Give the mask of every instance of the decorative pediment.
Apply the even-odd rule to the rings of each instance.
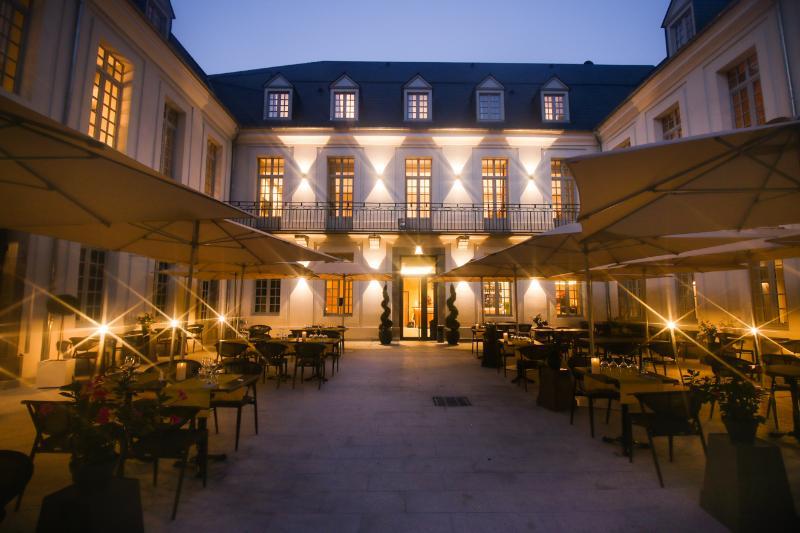
[[[356,89],[359,87],[357,83],[352,80],[348,75],[344,74],[330,85],[332,89]]]
[[[404,85],[404,89],[421,90],[431,90],[431,85],[420,75],[416,75]]]
[[[547,81],[542,87],[542,90],[549,91],[568,91],[569,87],[561,81],[558,77],[554,76]]]
[[[488,76],[482,81],[477,85],[477,90],[504,90],[503,85],[498,82],[492,75]]]
[[[292,84],[281,74],[276,74],[265,83],[264,87],[270,89],[288,89],[292,88]]]

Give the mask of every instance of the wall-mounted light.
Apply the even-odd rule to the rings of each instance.
[[[175,320],[174,318],[170,320],[170,327],[173,329],[175,329],[179,327],[180,326],[180,322],[176,319]]]
[[[420,244],[415,246],[414,254],[417,255],[423,255],[423,250]]]
[[[109,329],[108,325],[104,324],[100,324],[97,329],[97,333],[100,335],[104,335],[108,333]]]
[[[677,328],[677,324],[673,321],[668,321],[666,324],[668,329],[670,330],[674,330]]]
[[[221,323],[225,323],[226,319],[226,317],[222,314],[221,313],[218,317],[218,321]]]
[[[371,234],[368,238],[369,248],[371,250],[378,250],[380,247],[380,243],[381,239],[379,235],[375,234]]]
[[[309,237],[306,235],[295,235],[295,240],[296,244],[307,247],[309,243]]]
[[[469,236],[463,235],[458,237],[457,238],[457,248],[460,250],[467,250],[469,245]]]

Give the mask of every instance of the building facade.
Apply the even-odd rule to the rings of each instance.
[[[797,115],[795,83],[800,76],[798,3],[784,0],[673,0],[663,21],[668,58],[657,67],[596,65],[363,62],[318,62],[207,76],[170,32],[173,12],[168,0],[63,1],[0,0],[3,95],[91,136],[178,181],[251,212],[255,226],[362,266],[365,271],[388,275],[396,338],[427,339],[444,323],[446,286],[433,280],[436,274],[575,219],[580,198],[562,160],[573,156],[748,126]],[[162,271],[170,266],[148,259],[2,230],[3,270],[0,364],[8,376],[34,376],[39,361],[55,355],[55,340],[92,331],[100,321],[122,330],[133,326],[137,314],[148,312],[165,322],[175,315],[182,288]],[[730,323],[715,305],[747,318],[755,311],[759,322],[796,335],[800,325],[792,309],[799,291],[795,259],[722,274],[607,285],[595,293],[596,318],[645,319],[643,309],[629,295],[641,295],[663,315]],[[277,329],[310,324],[346,324],[349,338],[376,339],[382,292],[382,282],[300,279],[245,281],[242,314],[252,323],[267,323]],[[520,280],[516,287],[501,281],[456,283],[456,303],[463,329],[478,320],[528,322],[538,313],[555,325],[582,322],[587,304],[582,283]],[[232,308],[233,292],[227,282],[201,282],[192,289],[211,306],[198,305],[189,320],[211,321]],[[47,293],[76,295],[86,319],[68,318],[62,325],[46,311]],[[730,286],[751,287],[751,292],[727,290]]]

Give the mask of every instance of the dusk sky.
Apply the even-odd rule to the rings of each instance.
[[[321,60],[510,62],[542,62],[581,63],[586,60],[607,64],[656,64],[665,57],[664,35],[660,25],[670,0],[401,0],[297,0],[283,1],[261,0],[171,0],[177,16],[172,30],[202,67],[210,74]]]

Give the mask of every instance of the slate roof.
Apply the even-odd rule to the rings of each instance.
[[[655,67],[647,65],[632,65],[481,63],[388,62],[356,62],[322,61],[207,76],[219,99],[231,110],[241,127],[333,127],[345,129],[349,127],[392,127],[418,129],[441,128],[540,129],[592,131]],[[330,120],[330,84],[345,74],[360,85],[359,121],[351,123]],[[432,121],[421,123],[405,122],[403,115],[403,86],[416,75],[420,75],[433,87]],[[539,88],[556,75],[570,90],[570,123],[543,123],[541,116]],[[490,74],[505,88],[505,120],[498,123],[477,122],[476,118],[475,87]],[[292,121],[263,119],[264,85],[277,74],[284,76],[294,87]]]

